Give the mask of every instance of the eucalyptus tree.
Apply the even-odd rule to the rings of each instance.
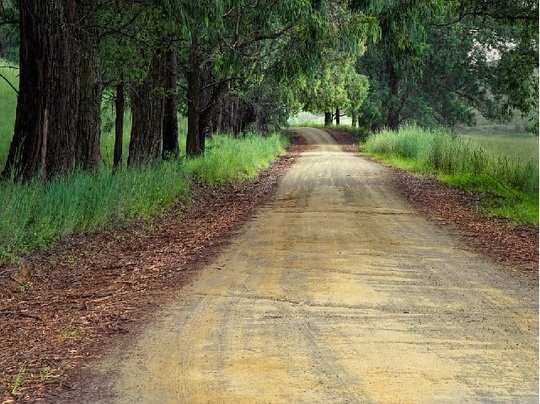
[[[80,44],[78,40],[78,9],[76,0],[33,1],[29,0],[21,0],[18,4],[18,12],[20,39],[20,81],[14,134],[3,175],[21,178],[29,178],[35,175],[47,178],[74,168],[76,163],[76,148],[78,117],[78,107],[80,100]]]
[[[414,0],[405,2],[389,0],[358,0],[353,2],[355,7],[359,7],[377,16],[380,28],[380,38],[369,46],[365,55],[360,59],[362,63],[359,70],[368,74],[371,81],[379,81],[378,85],[372,86],[372,91],[379,89],[383,90],[379,94],[382,98],[381,102],[385,109],[384,118],[387,126],[392,129],[397,129],[402,121],[402,111],[407,100],[410,95],[410,89],[415,87],[414,80],[419,74],[419,65],[426,47],[427,32],[425,23],[442,8],[439,0]]]
[[[276,82],[283,83],[300,74],[317,67],[322,61],[325,47],[331,46],[354,51],[364,43],[370,21],[360,18],[360,14],[346,13],[348,0],[278,0],[271,2],[262,2],[255,0],[205,0],[198,2],[169,2],[169,9],[180,17],[179,24],[184,33],[181,37],[179,59],[187,82],[186,95],[188,126],[186,151],[188,155],[195,155],[204,151],[204,140],[222,97],[226,94],[246,93],[268,75],[273,75]],[[340,35],[329,35],[339,30]],[[344,20],[339,23],[340,16]]]
[[[367,95],[369,85],[367,77],[358,73],[355,69],[354,63],[350,60],[344,59],[339,61],[335,60],[328,61],[314,74],[305,78],[302,82],[302,86],[301,91],[304,102],[303,109],[315,113],[324,113],[326,126],[330,125],[335,121],[338,126],[340,123],[340,118],[343,116],[342,111],[344,111],[352,117],[354,122],[356,122],[358,114]]]
[[[367,74],[370,80],[370,91],[362,110],[361,118],[364,124],[375,129],[385,126],[395,129],[404,121],[413,120],[424,125],[454,125],[461,122],[472,123],[475,109],[491,119],[507,119],[515,109],[528,114],[537,104],[535,74],[538,59],[537,20],[529,17],[537,14],[538,5],[530,1],[517,2],[504,0],[489,2],[481,0],[459,0],[448,2],[427,1],[423,2],[398,2],[387,0],[365,2],[359,0],[355,5],[367,7],[379,18],[381,29],[381,39],[370,45],[357,64],[358,71]]]
[[[302,21],[311,10],[311,3],[303,0],[264,2],[252,0],[207,0],[196,2],[182,2],[170,6],[180,17],[180,25],[184,32],[179,45],[180,52],[179,57],[187,83],[186,94],[188,125],[186,151],[188,155],[196,155],[204,151],[204,140],[219,100],[226,91],[245,82],[261,68],[260,56],[265,52],[265,57],[269,57],[268,47],[279,39],[302,26]]]
[[[354,68],[351,68],[349,73],[346,78],[345,85],[347,96],[346,111],[351,117],[351,126],[356,127],[358,122],[358,117],[362,110],[366,98],[367,98],[369,87],[369,79],[364,75],[357,73]]]

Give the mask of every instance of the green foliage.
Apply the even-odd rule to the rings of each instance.
[[[426,174],[435,174],[443,181],[453,186],[486,194],[487,210],[494,214],[503,214],[519,222],[530,223],[538,223],[538,164],[533,160],[527,161],[517,158],[513,158],[488,151],[483,148],[460,137],[441,130],[425,130],[413,125],[404,127],[397,132],[391,131],[384,131],[369,137],[365,145],[366,151],[402,168]]]
[[[286,139],[278,134],[271,134],[264,137],[254,133],[250,133],[238,138],[227,136],[217,136],[213,137],[203,158],[186,161],[186,171],[191,176],[199,181],[210,184],[222,184],[235,182],[253,177],[261,170],[267,168],[272,160],[277,156],[285,152]]]
[[[17,19],[19,3],[17,0],[2,0],[0,3],[0,59],[5,59],[12,63],[18,63],[19,30],[15,22]]]
[[[509,120],[516,112],[527,114],[538,109],[537,96],[537,79],[538,51],[537,30],[532,30],[534,18],[528,19],[526,8],[521,2],[487,2],[478,0],[447,2],[427,1],[398,2],[381,0],[361,3],[370,3],[366,7],[378,16],[381,26],[381,40],[368,46],[368,50],[358,61],[357,69],[370,78],[370,92],[363,108],[363,121],[374,129],[390,126],[389,116],[396,113],[400,123],[414,121],[423,126],[434,127],[439,125],[453,126],[459,123],[474,124],[474,110],[478,110],[487,118],[497,120]],[[518,9],[522,10],[514,16],[511,10]],[[534,130],[537,119],[530,124]]]
[[[359,112],[367,95],[369,87],[367,77],[356,72],[353,66],[345,61],[341,63],[333,63],[324,65],[315,75],[305,79],[301,82],[301,92],[305,110],[316,113],[321,113],[333,111],[337,108],[347,111],[348,113]]]
[[[275,134],[267,137],[251,135],[244,138],[234,138],[227,136],[216,136],[209,140],[209,152],[204,156],[195,160],[170,161],[140,168],[124,168],[114,173],[104,168],[94,174],[79,172],[44,183],[38,181],[22,184],[9,181],[0,182],[0,263],[14,261],[20,256],[45,247],[67,234],[100,230],[111,225],[139,218],[147,219],[158,215],[177,201],[187,203],[189,199],[191,182],[195,180],[210,184],[224,184],[252,177],[284,151],[285,142],[280,135]]]

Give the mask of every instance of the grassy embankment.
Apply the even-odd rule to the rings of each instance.
[[[278,133],[263,137],[253,134],[238,139],[224,135],[215,136],[207,142],[207,151],[203,157],[195,159],[181,159],[139,168],[124,168],[113,174],[111,169],[113,142],[110,124],[110,111],[105,110],[104,129],[102,145],[103,166],[95,175],[79,172],[44,183],[37,181],[23,184],[6,181],[0,182],[0,264],[14,262],[21,256],[36,250],[45,248],[58,239],[68,234],[94,231],[139,218],[146,219],[158,215],[177,201],[188,203],[191,186],[194,181],[215,185],[230,183],[253,177],[286,149],[286,139]],[[16,99],[15,93],[0,79],[0,166],[3,167],[9,146],[15,113]],[[129,141],[129,119],[126,119],[124,150],[126,154]],[[9,69],[13,79],[16,79],[16,70]],[[182,119],[180,134],[185,132],[181,129],[185,124]],[[180,142],[184,146],[184,139],[181,135]]]
[[[477,140],[473,140],[451,134],[443,130],[428,130],[413,126],[407,126],[397,132],[384,131],[369,137],[364,146],[364,150],[379,159],[391,165],[413,172],[435,176],[441,181],[454,187],[483,194],[483,208],[491,215],[508,218],[517,223],[538,224],[538,161],[535,155],[516,156],[512,153],[502,153],[488,143],[483,144]]]

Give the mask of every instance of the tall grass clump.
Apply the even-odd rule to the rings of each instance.
[[[465,189],[485,193],[488,197],[488,210],[495,214],[511,218],[518,222],[531,223],[538,223],[538,162],[530,159],[522,159],[486,150],[479,145],[441,129],[428,130],[410,124],[397,131],[384,131],[369,137],[365,144],[366,151],[394,165],[417,172],[437,175],[443,182]]]
[[[123,169],[114,174],[107,170],[101,170],[95,174],[79,172],[44,183],[37,180],[29,183],[21,183],[6,181],[0,183],[0,263],[13,261],[16,257],[36,249],[44,248],[52,242],[68,234],[97,230],[115,222],[122,222],[136,218],[147,218],[158,214],[176,200],[186,199],[189,191],[188,179],[183,175],[182,166],[176,163],[164,163],[151,167]]]
[[[286,139],[279,134],[272,134],[265,137],[251,133],[238,138],[226,135],[214,136],[208,143],[204,158],[188,160],[186,164],[186,170],[189,175],[202,182],[210,184],[221,184],[230,183],[253,177],[261,170],[267,167],[276,157],[284,152],[286,147]]]
[[[252,134],[238,138],[218,134],[208,141],[207,152],[199,158],[162,162],[137,168],[125,167],[113,173],[105,163],[97,173],[79,172],[57,178],[45,183],[37,180],[27,183],[21,183],[5,180],[0,182],[0,264],[15,261],[18,257],[48,246],[53,242],[69,234],[95,231],[135,219],[146,219],[158,215],[177,201],[188,203],[192,181],[196,181],[211,184],[223,184],[238,181],[254,176],[285,150],[286,142],[280,134],[266,136]]]

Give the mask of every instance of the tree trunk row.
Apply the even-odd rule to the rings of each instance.
[[[131,90],[132,126],[128,162],[129,165],[145,164],[158,159],[162,153],[162,137],[164,102],[164,96],[163,91],[165,84],[164,79],[166,66],[162,53],[156,52],[153,56],[146,78],[140,83],[133,86]]]

